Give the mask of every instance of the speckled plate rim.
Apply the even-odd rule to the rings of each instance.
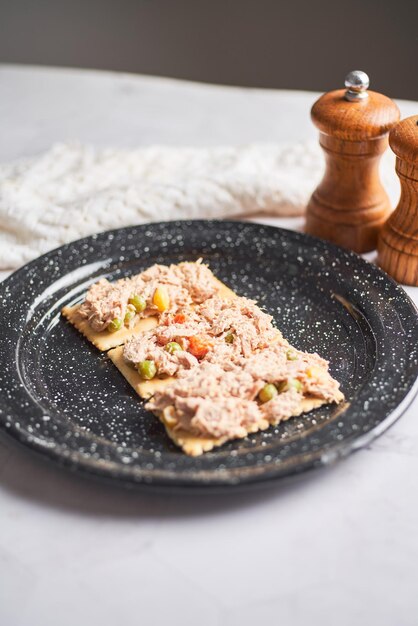
[[[406,392],[398,391],[399,403],[376,426],[367,432],[335,444],[324,452],[320,450],[292,457],[286,462],[276,465],[270,469],[263,465],[262,472],[245,472],[236,479],[224,478],[204,480],[180,479],[172,471],[160,470],[151,477],[147,477],[143,471],[131,471],[139,468],[121,468],[120,464],[89,458],[75,450],[63,456],[59,444],[52,448],[44,445],[33,437],[7,423],[7,408],[0,392],[0,429],[7,435],[37,454],[62,466],[89,476],[131,487],[135,486],[151,488],[195,492],[211,492],[234,488],[238,489],[262,484],[267,485],[284,478],[302,474],[309,470],[331,465],[353,452],[366,446],[388,429],[404,412],[418,392],[418,362],[409,378],[409,386]],[[221,220],[179,220],[172,222],[154,222],[132,227],[132,229],[169,226],[174,229],[177,225],[217,224],[230,227],[241,225],[250,228],[262,227],[266,231],[287,237],[297,242],[314,242],[315,246],[349,258],[356,264],[361,263],[369,272],[378,274],[397,291],[397,295],[418,319],[417,308],[406,292],[393,280],[379,268],[351,252],[300,232],[256,223]],[[10,288],[21,280],[31,268],[54,257],[59,249],[62,253],[71,247],[84,244],[90,240],[103,238],[129,231],[129,227],[104,232],[77,240],[56,248],[32,261],[15,272],[0,284],[0,298],[6,287]]]

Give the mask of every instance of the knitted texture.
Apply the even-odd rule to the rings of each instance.
[[[0,166],[0,272],[10,271],[49,250],[72,240],[100,231],[152,221],[195,218],[221,218],[262,214],[272,216],[294,216],[302,214],[309,196],[318,182],[323,170],[323,159],[319,148],[315,143],[286,145],[248,145],[240,147],[190,148],[156,146],[132,150],[112,149],[99,149],[76,143],[54,145],[50,150],[38,157]]]
[[[235,148],[224,147],[205,149],[200,148],[152,147],[133,150],[101,149],[79,144],[58,144],[38,157],[0,166],[0,270],[14,269],[48,250],[70,241],[99,231],[152,221],[195,218],[217,218],[261,214],[280,216],[300,215],[321,171],[322,162],[317,150],[306,146],[251,145]]]

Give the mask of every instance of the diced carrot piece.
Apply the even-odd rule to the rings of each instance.
[[[209,341],[207,337],[197,335],[195,336],[189,337],[189,344],[188,351],[194,356],[199,359],[203,358],[207,353],[213,344]]]
[[[174,315],[173,322],[177,324],[182,324],[186,322],[186,315],[183,313],[178,313]]]

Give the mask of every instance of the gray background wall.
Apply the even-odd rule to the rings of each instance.
[[[211,82],[260,87],[309,89],[322,91],[342,86],[344,76],[349,69],[363,69],[371,76],[371,88],[391,96],[418,100],[418,0],[212,0],[75,0],[64,2],[57,0],[0,0],[0,62],[11,62],[88,67],[163,75]]]

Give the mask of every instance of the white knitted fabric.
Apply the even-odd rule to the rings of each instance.
[[[0,166],[0,271],[13,270],[44,252],[67,242],[99,231],[151,221],[194,218],[219,218],[261,214],[275,216],[300,215],[323,170],[323,159],[317,144],[281,145],[250,145],[239,147],[200,148],[152,147],[132,150],[110,149],[96,149],[90,146],[73,143],[56,145],[38,157]]]

